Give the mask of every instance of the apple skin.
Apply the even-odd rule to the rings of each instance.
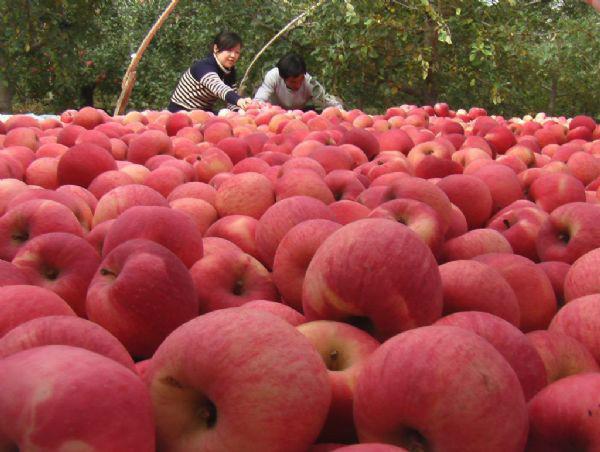
[[[499,272],[490,266],[473,260],[456,260],[439,266],[444,296],[444,306],[443,315],[464,311],[479,311],[495,315],[518,328],[520,323],[520,310],[517,298],[512,288]]]
[[[549,216],[546,212],[536,206],[534,207],[517,207],[511,208],[512,204],[501,211],[500,215],[497,214],[488,224],[488,228],[493,229],[501,233],[509,242],[514,253],[521,255],[537,262],[539,258],[536,245],[539,232]]]
[[[466,175],[450,175],[441,179],[436,185],[448,196],[449,200],[461,210],[465,216],[469,229],[483,227],[491,215],[492,209],[492,199],[490,191],[487,185],[477,177]]]
[[[563,173],[551,173],[540,176],[531,183],[528,194],[531,199],[546,212],[550,213],[560,206],[568,203],[577,202],[585,202],[585,187],[583,183],[569,174]]]
[[[277,289],[268,270],[256,259],[243,251],[237,246],[227,240],[216,237],[207,237],[203,240],[204,256],[193,265],[189,272],[196,289],[199,305],[199,312],[204,313],[231,307],[238,307],[249,301],[262,299],[275,301],[279,299]]]
[[[267,300],[252,300],[239,307],[242,308],[252,309],[266,312],[281,318],[291,325],[296,326],[306,323],[306,318],[299,312],[289,306],[279,302]]]
[[[20,180],[16,179],[0,179],[0,216],[6,212],[8,206],[12,199],[24,191],[28,191],[28,187],[26,183]]]
[[[0,450],[110,450],[116,452],[137,451],[151,452],[155,450],[154,426],[152,416],[152,406],[148,391],[141,379],[130,370],[108,358],[82,348],[59,345],[50,345],[26,350],[0,360],[0,377],[6,390],[0,394],[0,416],[3,420],[0,430]],[[41,387],[44,395],[40,396]]]
[[[103,148],[90,142],[73,145],[59,159],[57,167],[57,178],[60,185],[70,184],[77,185],[87,188],[94,178],[103,172],[117,169],[116,161],[110,152]]]
[[[167,201],[171,202],[180,198],[195,198],[204,200],[214,206],[216,199],[216,189],[207,183],[201,182],[188,182],[175,188],[168,196]]]
[[[365,188],[358,175],[352,171],[348,170],[333,170],[325,176],[324,180],[331,191],[336,201],[345,200],[355,201]]]
[[[500,253],[508,253],[512,254],[513,250],[507,239],[499,232],[493,229],[486,228],[480,229],[473,229],[457,237],[452,238],[446,241],[442,247],[442,259],[447,262],[457,260],[467,260],[483,254],[499,252]]]
[[[297,329],[311,342],[322,358],[328,370],[332,388],[332,399],[327,420],[319,436],[318,442],[329,442],[352,443],[357,441],[353,418],[353,395],[356,381],[368,357],[379,347],[380,343],[365,332],[353,326],[339,322],[323,320],[319,320],[301,324]]]
[[[382,344],[370,357],[359,376],[355,393],[354,416],[360,442],[384,442],[414,450],[475,451],[523,451],[527,436],[528,423],[526,403],[516,374],[499,352],[485,339],[470,331],[452,326],[426,326],[401,333]]]
[[[301,222],[292,228],[284,235],[277,248],[274,259],[272,275],[273,280],[285,303],[298,311],[302,312],[302,289],[307,269],[315,253],[322,243],[334,232],[342,226],[330,220],[315,219]]]
[[[516,200],[523,198],[523,192],[517,175],[509,168],[499,163],[491,163],[478,169],[471,174],[477,177],[485,183],[488,187],[492,196],[493,204],[492,211],[495,212],[507,206]]]
[[[259,256],[256,244],[256,229],[258,222],[256,218],[245,215],[229,215],[216,220],[206,231],[203,237],[219,237],[227,240],[233,243],[242,249],[246,253],[259,260]]]
[[[556,261],[547,261],[545,262],[541,262],[537,264],[547,275],[551,283],[555,293],[559,309],[565,304],[564,283],[565,285],[566,276],[571,267],[571,265],[564,262]]]
[[[118,246],[132,239],[147,239],[160,244],[172,251],[189,268],[203,256],[202,235],[191,218],[182,212],[169,207],[153,206],[133,206],[118,217],[107,232],[103,246],[103,256],[105,256]]]
[[[391,189],[393,193],[393,198],[407,198],[412,199],[426,203],[436,211],[440,218],[442,225],[442,232],[445,233],[449,226],[452,216],[452,203],[444,192],[438,187],[427,180],[416,177],[403,177],[391,183]]]
[[[8,332],[19,325],[35,318],[56,315],[60,315],[77,316],[72,309],[64,300],[54,293],[47,289],[41,287],[30,285],[9,285],[0,287],[0,338]]]
[[[26,274],[20,269],[10,262],[0,260],[0,286],[15,285],[26,285],[31,284]]]
[[[112,219],[116,219],[121,213],[134,206],[139,205],[168,207],[168,201],[158,192],[149,187],[138,184],[131,185],[120,186],[111,190],[100,198],[94,212],[93,223],[94,227],[103,222]]]
[[[502,275],[512,288],[517,298],[520,309],[520,329],[524,332],[547,328],[558,308],[556,298],[550,281],[544,272],[533,262],[525,257],[513,254],[499,253],[491,253],[474,257],[476,261],[490,265]]]
[[[419,236],[424,243],[430,248],[434,256],[438,256],[444,239],[443,226],[442,220],[436,211],[426,203],[412,199],[405,198],[391,200],[381,204],[370,212],[367,218],[385,218],[405,225]]]
[[[322,219],[333,220],[333,215],[326,204],[314,198],[306,196],[294,196],[277,202],[266,211],[261,217],[256,227],[256,245],[260,260],[268,269],[272,269],[274,257],[279,243],[285,234],[294,226],[303,221],[311,219]]]
[[[515,372],[521,384],[526,402],[530,400],[533,396],[546,386],[547,382],[546,368],[536,349],[530,342],[527,336],[516,327],[497,316],[485,312],[469,311],[446,315],[433,324],[460,327],[474,332],[485,339],[496,348],[511,366]]]
[[[331,443],[315,444],[308,452],[408,452],[407,449],[388,444],[378,443],[368,443],[347,445]]]
[[[564,294],[566,302],[591,294],[600,293],[600,276],[597,269],[600,268],[600,249],[595,249],[585,254],[575,261],[571,266],[565,277],[564,284]]]
[[[88,289],[86,303],[86,311],[89,319],[102,326],[120,340],[134,358],[150,357],[166,336],[178,326],[198,315],[198,299],[189,271],[177,256],[163,246],[145,239],[134,239],[121,244],[104,257]]]
[[[561,379],[549,385],[531,400],[528,407],[530,422],[529,436],[526,450],[532,452],[569,451],[582,450],[593,451],[600,450],[600,407],[597,402],[600,398],[600,373],[587,373],[574,375]]]
[[[329,207],[333,215],[335,221],[343,225],[350,223],[357,220],[367,218],[371,210],[367,207],[355,201],[341,200],[330,204]]]
[[[69,208],[55,201],[40,199],[33,199],[19,204],[8,210],[0,219],[0,258],[6,260],[12,260],[21,248],[32,239],[43,234],[53,232],[62,232],[69,233],[79,236],[83,236],[83,230],[76,217]]]
[[[236,174],[224,181],[218,188],[216,194],[215,206],[221,218],[230,215],[246,215],[259,219],[266,210],[275,203],[275,190],[270,180],[262,174],[252,172]]]
[[[86,317],[85,303],[88,286],[100,263],[100,257],[96,250],[85,239],[72,234],[56,232],[39,235],[31,240],[19,250],[12,263],[26,274],[32,284],[51,290],[67,302],[79,316]]]
[[[557,207],[550,215],[548,220],[541,226],[535,246],[542,261],[562,261],[570,264],[586,253],[600,247],[600,205],[583,202],[573,202]]]
[[[574,338],[584,345],[591,353],[594,357],[597,363],[600,364],[600,337],[597,333],[600,326],[600,294],[592,294],[569,301],[556,315],[552,320],[548,328],[550,332],[558,331],[568,335]]]
[[[574,338],[559,331],[537,330],[525,334],[543,361],[546,372],[548,385],[562,378],[580,373],[595,372],[600,372],[600,366],[596,361],[590,351],[582,344]]]
[[[247,450],[250,444],[253,450],[279,452],[304,452],[314,443],[325,421],[331,401],[331,384],[321,357],[307,339],[293,327],[276,316],[246,308],[233,308],[208,313],[182,325],[166,338],[154,355],[146,378],[154,407],[158,447],[163,450]]]
[[[55,201],[69,208],[73,213],[82,227],[84,232],[89,230],[91,227],[93,215],[92,211],[88,203],[80,197],[68,191],[59,189],[55,191],[51,190],[31,187],[29,189],[19,194],[12,199],[8,206],[9,210],[18,205],[31,200],[50,200]]]
[[[323,178],[310,169],[303,169],[299,168],[287,171],[279,177],[275,184],[275,193],[277,201],[294,196],[308,196],[319,200],[326,204],[329,204],[335,201],[332,191]]]
[[[307,269],[303,289],[303,311],[308,320],[328,319],[361,325],[379,340],[388,338],[404,330],[430,324],[441,316],[443,300],[441,277],[433,254],[417,235],[404,225],[385,219],[364,219],[345,225],[327,238],[317,250]]]
[[[16,327],[0,338],[0,359],[27,349],[48,345],[65,345],[83,348],[107,357],[121,364],[135,372],[134,362],[125,348],[118,340],[102,327],[88,320],[73,316],[63,316],[58,315],[36,318],[28,321]]]

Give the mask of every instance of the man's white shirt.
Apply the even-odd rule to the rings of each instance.
[[[342,107],[341,102],[333,96],[328,95],[322,85],[319,83],[306,72],[305,79],[300,88],[296,91],[290,90],[286,85],[277,68],[273,68],[267,72],[261,85],[255,94],[254,99],[280,106],[286,109],[303,109],[307,103],[311,103],[316,107],[321,109],[329,106]]]

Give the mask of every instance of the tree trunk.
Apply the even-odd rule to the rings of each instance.
[[[12,113],[12,106],[13,90],[11,85],[9,81],[3,76],[0,80],[0,112],[5,113]],[[4,73],[8,73],[8,68],[3,56],[0,52],[0,65],[3,69]]]
[[[555,115],[556,101],[558,93],[558,76],[554,73],[552,77],[552,82],[549,102],[548,109],[550,114],[553,116]]]

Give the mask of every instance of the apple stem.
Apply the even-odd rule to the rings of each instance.
[[[339,362],[338,357],[339,359],[339,354],[337,350],[334,350],[329,353],[329,370],[330,370],[334,371],[339,370]]]
[[[216,407],[212,401],[207,398],[202,405],[198,412],[199,417],[201,418],[203,422],[208,428],[213,428],[217,421],[217,411]]]

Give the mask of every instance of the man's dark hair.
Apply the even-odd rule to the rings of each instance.
[[[226,31],[222,31],[216,35],[214,39],[213,44],[217,46],[218,51],[228,50],[232,49],[238,45],[242,46],[243,45],[241,37],[237,34],[233,32]],[[212,54],[212,48],[211,51]]]
[[[302,57],[298,55],[293,53],[289,53],[281,58],[277,64],[277,68],[279,72],[279,74],[284,80],[290,77],[296,77],[302,75],[306,73],[306,66],[305,62]]]

